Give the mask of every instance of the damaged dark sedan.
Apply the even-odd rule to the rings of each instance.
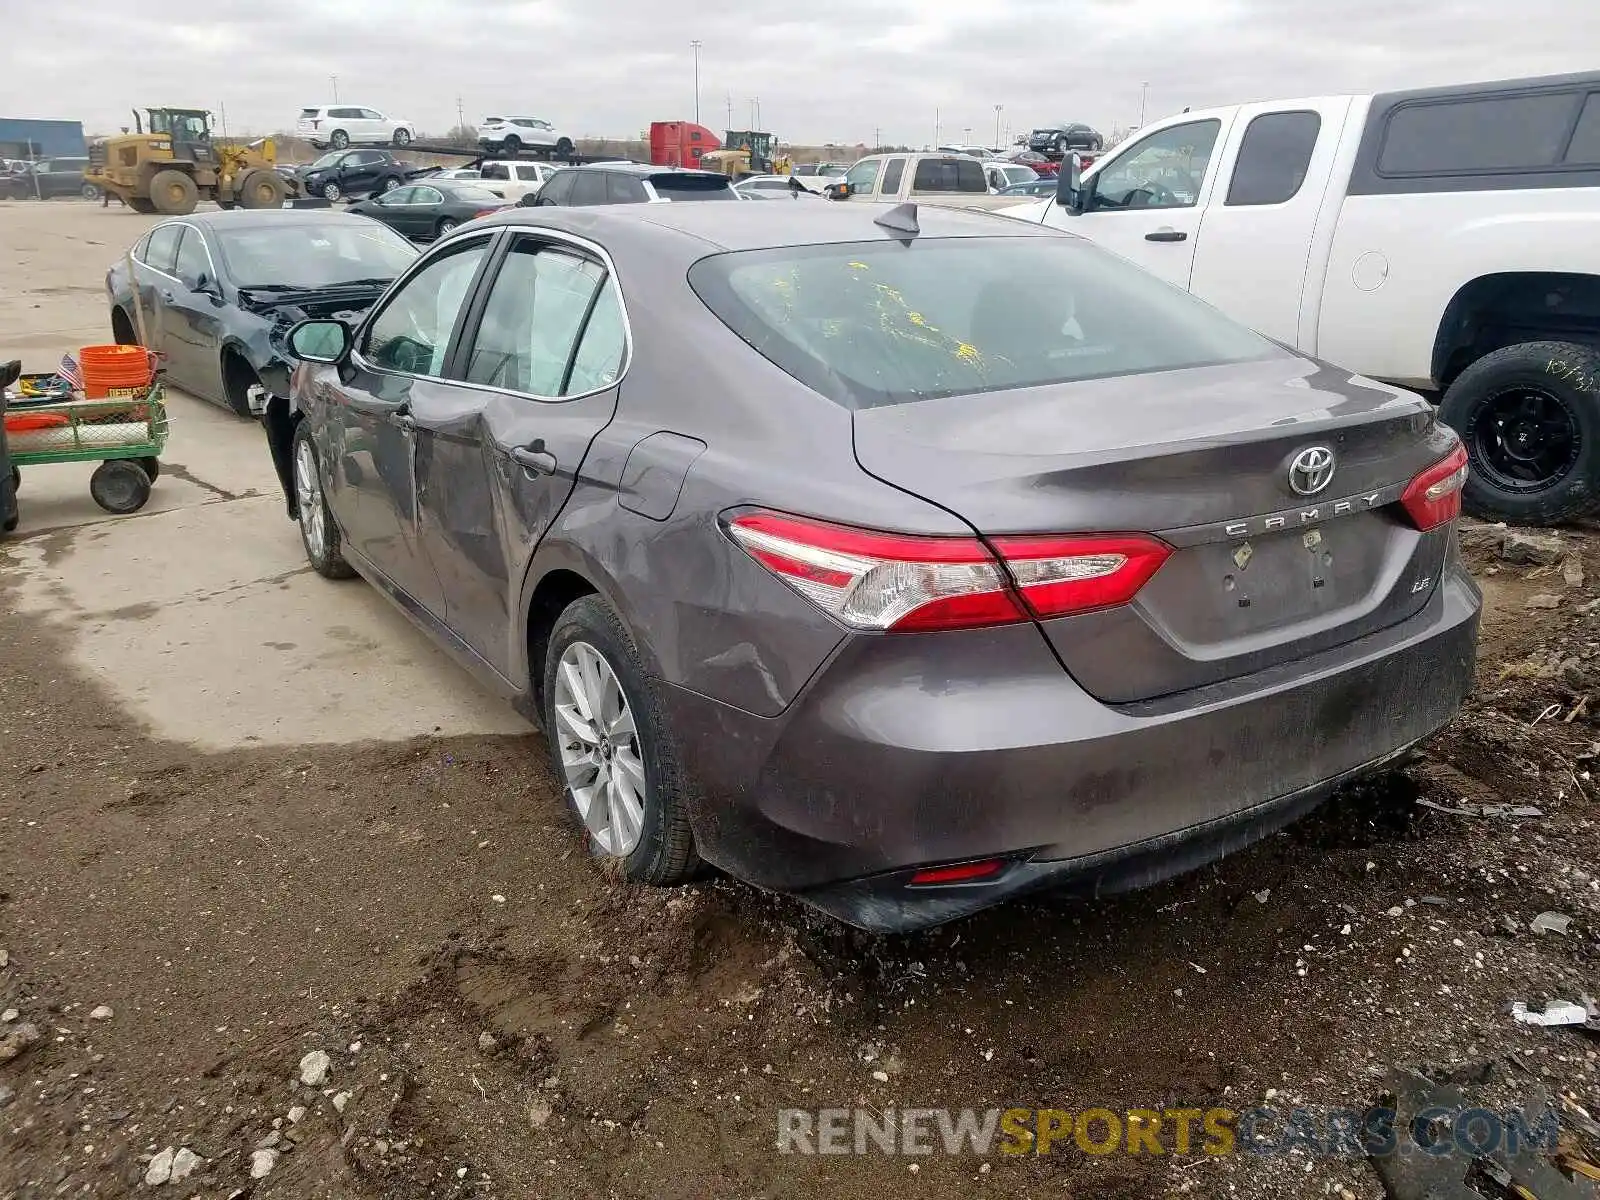
[[[226,406],[242,416],[261,414],[268,395],[288,395],[288,368],[283,337],[297,321],[308,318],[356,320],[416,257],[416,247],[386,226],[363,217],[328,210],[265,209],[197,213],[156,224],[106,275],[113,339],[122,344],[144,343],[163,355],[167,379],[192,395]]]

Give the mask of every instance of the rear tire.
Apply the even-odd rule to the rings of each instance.
[[[248,388],[259,383],[259,377],[251,366],[235,350],[224,351],[221,364],[225,393],[229,408],[237,415],[248,418],[253,417],[248,403]]]
[[[591,594],[575,601],[558,616],[549,640],[543,667],[543,718],[556,775],[596,857],[617,867],[631,882],[661,886],[684,883],[697,875],[700,863],[684,799],[684,789],[674,743],[662,715],[662,707],[629,634],[607,602]],[[614,853],[604,844],[620,825],[637,840],[623,854]],[[638,808],[614,819],[624,803],[603,781],[615,775]],[[574,792],[574,783],[590,797],[588,820]],[[587,683],[594,683],[607,701],[596,710]],[[586,675],[580,665],[599,661],[605,670]],[[590,701],[588,715],[578,697],[586,692]],[[628,847],[626,835],[617,845]]]
[[[80,189],[80,194],[83,199],[91,201],[99,200],[101,196],[100,190],[94,185],[89,183],[84,183]]]
[[[348,148],[350,141],[348,133],[341,129],[332,132],[329,139],[329,147],[335,150],[342,150]]]
[[[187,215],[194,212],[198,204],[199,194],[197,185],[191,177],[178,170],[167,169],[158,172],[152,177],[150,185],[151,201],[157,211],[165,215]]]
[[[1474,362],[1451,384],[1440,405],[1439,417],[1461,435],[1469,456],[1469,470],[1462,505],[1471,515],[1487,520],[1526,524],[1558,524],[1600,509],[1596,488],[1600,475],[1600,351],[1568,342],[1531,342],[1502,348]]]
[[[296,425],[292,446],[292,459],[299,516],[298,522],[308,563],[320,575],[331,580],[351,579],[356,573],[342,555],[342,539],[327,502],[319,458],[311,436],[309,422],[303,419]]]
[[[119,515],[126,515],[140,510],[147,503],[151,490],[151,479],[136,461],[123,459],[103,461],[90,477],[90,493],[95,502],[106,511]]]
[[[149,215],[156,213],[157,209],[150,199],[139,197],[133,197],[128,200],[128,207],[138,214]]]
[[[343,194],[341,188],[337,183],[330,182],[323,185],[321,192],[322,197],[331,203],[336,202],[341,198]]]
[[[138,345],[139,343],[135,326],[125,311],[120,306],[112,310],[111,326],[115,343],[119,345]]]
[[[453,218],[445,217],[440,220],[437,224],[436,231],[436,237],[442,237],[458,227],[459,222]]]
[[[503,153],[510,157],[515,158],[520,152],[522,145],[520,138],[513,135],[506,138],[503,144]]]

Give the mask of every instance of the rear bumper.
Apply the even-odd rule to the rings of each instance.
[[[692,792],[692,817],[706,859],[759,886],[792,893],[858,927],[889,931],[908,930],[958,917],[1022,892],[1071,884],[1101,893],[1148,885],[1237,849],[1306,813],[1343,783],[1385,763],[1449,721],[1472,686],[1480,597],[1472,578],[1454,560],[1425,608],[1406,622],[1312,657],[1161,700],[1110,707],[1085,694],[1042,647],[1036,627],[1019,626],[953,635],[849,638],[784,714],[764,719],[671,686],[663,690]],[[923,888],[906,886],[917,866],[995,857],[1012,859],[1009,869],[985,883]]]

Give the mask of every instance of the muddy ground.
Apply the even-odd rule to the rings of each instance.
[[[1480,530],[1470,552],[1489,599],[1476,699],[1408,773],[1379,780],[1249,851],[1147,893],[1098,903],[1028,901],[911,939],[868,939],[729,881],[669,892],[634,891],[602,880],[570,832],[535,737],[433,737],[401,743],[203,752],[146,738],[136,722],[69,669],[60,629],[1,605],[0,788],[0,1009],[15,1009],[0,1036],[30,1022],[42,1037],[0,1070],[0,1194],[22,1197],[143,1194],[151,1157],[171,1149],[190,1173],[160,1189],[171,1196],[538,1197],[1231,1196],[1381,1195],[1367,1163],[1306,1157],[1088,1156],[1070,1145],[1048,1156],[808,1157],[774,1151],[778,1108],[830,1106],[1248,1107],[1262,1102],[1366,1106],[1391,1064],[1497,1062],[1508,1098],[1542,1084],[1597,1112],[1600,1040],[1576,1029],[1525,1028],[1505,1013],[1507,1001],[1600,994],[1596,799],[1590,758],[1600,750],[1600,536],[1569,532],[1565,566],[1508,563]],[[1416,803],[1533,805],[1541,815],[1461,816]],[[321,1087],[296,1082],[303,1056],[320,1048],[331,1061]],[[1566,935],[1530,932],[1528,922],[1547,909],[1573,918]],[[255,1148],[266,1142],[272,1172],[251,1182]]]

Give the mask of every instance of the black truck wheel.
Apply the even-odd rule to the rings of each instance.
[[[1469,473],[1462,498],[1465,510],[1481,519],[1528,524],[1558,524],[1600,509],[1600,369],[1600,351],[1570,343],[1533,341],[1499,349],[1471,364],[1449,387],[1440,406],[1440,417],[1461,435],[1469,456]]]

